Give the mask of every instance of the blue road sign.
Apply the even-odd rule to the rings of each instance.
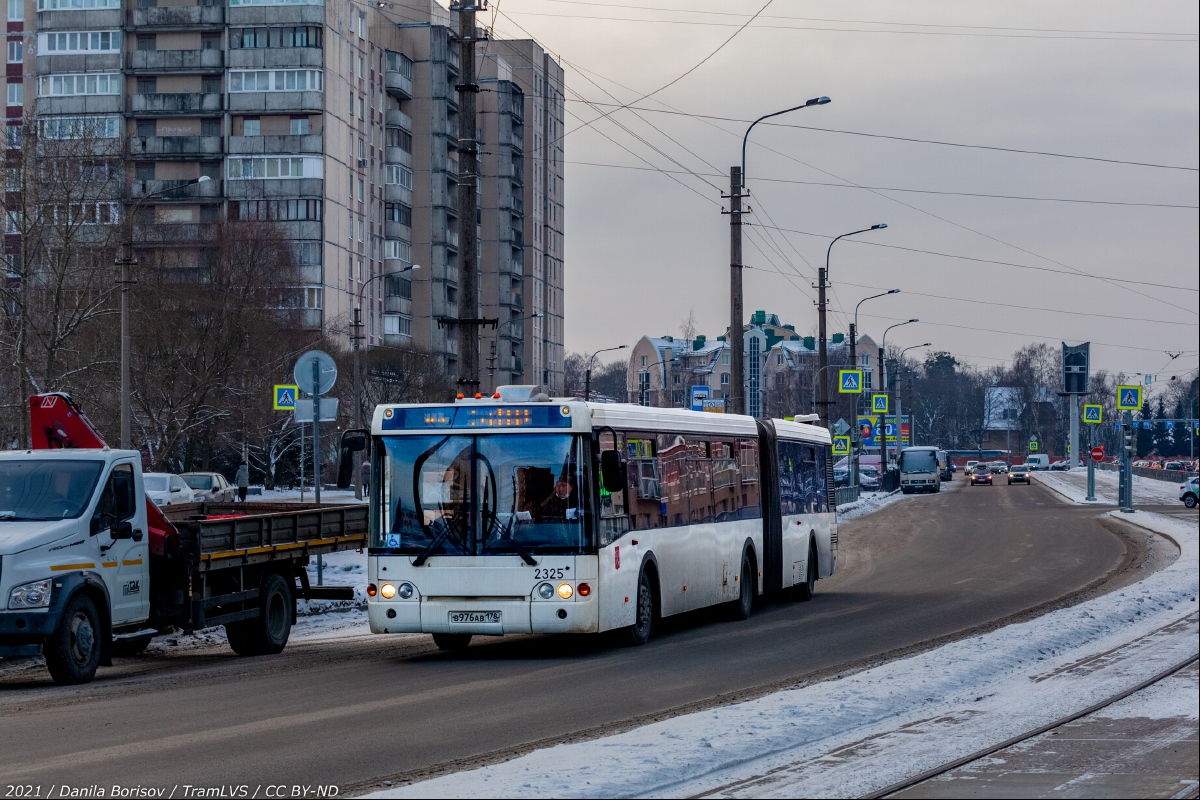
[[[708,386],[692,386],[690,389],[690,408],[694,411],[704,411],[705,402],[710,399],[710,390]]]
[[[1117,406],[1119,410],[1139,410],[1142,405],[1142,387],[1134,385],[1121,385],[1117,387]]]
[[[274,398],[274,410],[294,410],[298,393],[298,387],[295,385],[275,385],[273,394]]]
[[[1085,404],[1083,422],[1093,424],[1098,424],[1102,423],[1103,411],[1102,405],[1098,404]]]
[[[844,369],[839,371],[839,393],[860,393],[862,384],[862,371],[853,369]]]
[[[872,411],[878,413],[888,413],[888,396],[885,394],[874,394],[872,397]]]

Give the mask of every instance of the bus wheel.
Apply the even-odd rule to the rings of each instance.
[[[439,649],[446,651],[461,651],[467,648],[472,638],[471,634],[434,633],[432,636],[435,644]]]
[[[635,623],[628,628],[630,642],[635,646],[640,646],[649,642],[653,635],[656,615],[655,611],[654,592],[651,576],[643,569],[639,576],[637,591],[637,600]]]
[[[62,685],[75,685],[91,682],[100,662],[102,629],[98,612],[93,601],[87,595],[79,594],[69,601],[59,626],[44,646],[44,654],[49,672],[56,683]]]
[[[732,617],[736,620],[745,620],[749,618],[752,611],[754,596],[754,578],[751,563],[748,555],[743,555],[739,581],[740,585],[739,599],[731,604]]]
[[[801,601],[810,601],[815,593],[815,589],[817,577],[817,556],[814,548],[810,548],[809,555],[806,566],[806,582],[796,587],[797,599]]]

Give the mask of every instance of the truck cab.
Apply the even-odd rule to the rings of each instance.
[[[149,569],[147,512],[141,474],[141,456],[136,450],[72,449],[7,451],[0,456],[0,657],[44,655],[52,675],[60,684],[89,681],[99,663],[108,661],[114,634],[136,632],[150,617]]]

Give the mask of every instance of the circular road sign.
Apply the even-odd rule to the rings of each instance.
[[[305,353],[298,359],[293,371],[293,376],[301,391],[311,394],[314,382],[313,367],[314,358],[318,363],[318,394],[325,394],[331,389],[337,379],[337,367],[331,356],[321,350],[313,350]]]
[[[1099,462],[1103,460],[1105,451],[1103,446],[1092,447],[1090,451],[1090,457],[1095,461]]]

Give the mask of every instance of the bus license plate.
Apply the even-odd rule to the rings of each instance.
[[[450,624],[486,624],[499,625],[501,622],[501,611],[451,611],[449,619]]]

